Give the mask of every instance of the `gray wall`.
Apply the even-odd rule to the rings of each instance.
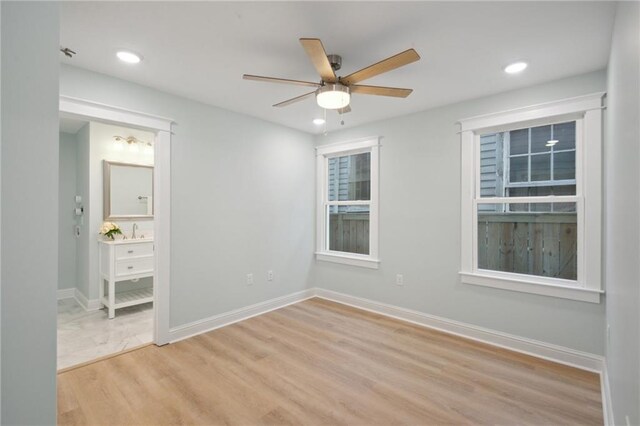
[[[53,424],[56,420],[56,296],[58,273],[58,140],[58,103],[59,55],[58,7],[57,3],[19,2],[1,2],[1,25],[2,86],[1,101],[2,121],[1,172],[2,192],[1,291],[1,368],[2,424]]]
[[[605,72],[601,71],[479,99],[429,110],[415,114],[378,122],[315,138],[318,144],[346,141],[373,135],[382,136],[380,155],[380,270],[373,270],[318,261],[314,269],[314,281],[317,286],[513,334],[597,354],[603,354],[604,304],[593,304],[497,289],[461,284],[458,275],[460,263],[460,140],[455,123],[457,119],[605,90]],[[395,274],[404,274],[404,286],[395,286]]]
[[[622,2],[618,6],[613,34],[608,74],[607,116],[605,146],[605,274],[607,322],[610,326],[610,337],[606,346],[607,364],[616,424],[626,424],[625,416],[629,416],[629,425],[640,425],[640,271],[638,261],[640,257],[640,174],[638,170],[640,155],[640,110],[639,106],[640,88],[640,45],[639,4],[634,2]]]
[[[59,228],[58,257],[59,261],[58,280],[58,289],[76,288],[76,239],[75,234],[76,218],[74,214],[76,189],[77,140],[75,135],[61,132],[59,135],[60,139],[59,168]]]
[[[60,85],[61,94],[173,118],[177,122],[173,129],[171,160],[172,208],[171,275],[171,327],[181,325],[306,288],[313,257],[313,234],[315,163],[312,137],[301,132],[92,72],[62,65]],[[251,287],[246,284],[246,273],[253,273],[255,282]],[[268,269],[275,272],[275,280],[269,283],[266,279]]]

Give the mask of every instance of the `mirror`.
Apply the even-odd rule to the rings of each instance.
[[[153,218],[153,166],[114,162],[104,160],[104,167],[103,191],[104,197],[104,220]]]

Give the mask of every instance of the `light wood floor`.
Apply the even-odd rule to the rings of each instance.
[[[58,419],[61,424],[157,425],[162,424],[294,424],[298,425],[485,424],[586,425],[603,423],[599,378],[594,374],[474,342],[320,299],[312,299],[164,347],[151,346],[60,374],[58,378]]]

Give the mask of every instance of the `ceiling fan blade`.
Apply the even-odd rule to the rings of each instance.
[[[304,81],[276,78],[260,76],[254,75],[244,74],[242,79],[249,80],[268,82],[275,83],[290,84],[306,86],[311,87],[318,87],[321,85],[318,83]]]
[[[420,59],[420,57],[414,49],[410,49],[390,57],[372,65],[355,72],[345,77],[340,79],[341,83],[347,85],[354,84],[392,70],[414,62]]]
[[[404,98],[408,97],[412,93],[412,89],[375,86],[361,85],[352,85],[349,86],[351,93],[354,93],[370,95],[386,96]]]
[[[319,39],[309,38],[301,38],[300,41],[306,52],[323,81],[332,83],[336,82],[337,78],[331,65],[327,57],[327,55],[322,43]]]
[[[348,105],[343,108],[337,110],[337,112],[341,115],[346,113],[351,112],[351,108],[350,105]]]
[[[313,91],[306,94],[286,100],[277,104],[272,105],[275,107],[283,107],[298,102],[307,98],[311,96],[315,95],[316,91]]]

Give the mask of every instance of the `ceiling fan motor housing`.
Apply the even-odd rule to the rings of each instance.
[[[342,59],[340,55],[334,54],[328,54],[327,57],[331,66],[334,71],[337,71],[341,69]]]

